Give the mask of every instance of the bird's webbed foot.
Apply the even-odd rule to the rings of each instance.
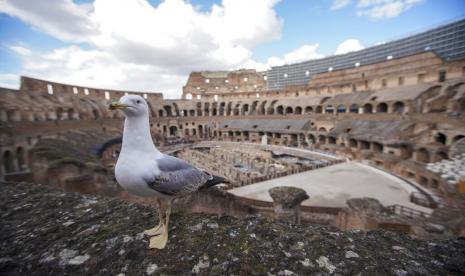
[[[165,248],[166,245],[168,240],[168,232],[166,227],[161,227],[159,228],[163,230],[161,232],[159,235],[151,237],[150,240],[149,248],[154,249],[161,249]]]
[[[159,235],[163,232],[163,229],[164,225],[160,222],[158,225],[153,228],[149,229],[144,231],[144,234],[150,237],[154,236]]]

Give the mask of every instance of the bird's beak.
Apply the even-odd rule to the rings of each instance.
[[[109,107],[110,110],[123,109],[125,109],[130,106],[127,105],[119,102],[114,102],[110,104]]]

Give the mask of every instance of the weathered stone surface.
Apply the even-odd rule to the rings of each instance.
[[[296,224],[301,224],[301,211],[300,206],[301,202],[309,198],[309,197],[304,189],[293,187],[281,186],[279,187],[274,187],[268,191],[273,200],[274,209],[276,217],[279,220],[290,222]]]
[[[382,212],[384,208],[383,206],[377,199],[364,197],[366,198],[354,198],[347,200],[347,204],[351,210],[367,214],[376,214]]]
[[[194,273],[201,275],[267,275],[328,275],[332,273],[342,275],[457,275],[465,273],[465,238],[433,241],[415,240],[408,236],[384,231],[374,231],[366,233],[359,231],[341,232],[331,227],[309,226],[304,227],[269,221],[261,217],[251,216],[240,219],[231,217],[200,214],[173,214],[170,226],[170,239],[165,250],[161,251],[148,250],[148,240],[141,232],[157,223],[156,211],[146,206],[127,203],[117,199],[60,192],[47,186],[26,184],[0,183],[0,275],[186,275]]]
[[[279,187],[275,187],[269,190],[269,193],[273,200],[273,202],[281,205],[285,208],[292,208],[298,205],[303,201],[309,198],[305,190],[299,188],[293,187],[281,186]]]

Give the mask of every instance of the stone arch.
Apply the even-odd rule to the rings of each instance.
[[[221,116],[225,116],[225,110],[226,104],[225,102],[221,102],[219,106],[219,115]]]
[[[465,138],[465,135],[457,135],[453,137],[452,142],[453,143],[454,143],[463,138]]]
[[[332,105],[329,105],[325,106],[325,113],[329,113],[330,114],[334,113],[334,107]]]
[[[15,171],[15,167],[14,158],[12,154],[9,150],[6,150],[3,154],[3,169],[4,173],[12,173]]]
[[[349,147],[352,148],[357,148],[357,142],[356,140],[352,138],[352,139],[349,140]]]
[[[202,116],[203,112],[202,111],[202,104],[201,102],[197,102],[196,107],[197,112],[197,116]]]
[[[284,107],[282,105],[278,105],[280,106],[277,106],[277,114],[282,115],[284,115]]]
[[[199,123],[198,128],[199,137],[203,138],[204,136],[204,129],[202,125],[200,124]]]
[[[205,116],[208,116],[210,113],[210,103],[206,102],[204,104],[204,109],[203,109]]]
[[[173,115],[172,111],[172,107],[170,105],[166,105],[164,106],[163,107],[163,108],[167,117],[172,117]]]
[[[328,136],[328,144],[332,144],[335,145],[336,143],[336,137],[332,136]]]
[[[293,108],[291,106],[287,106],[289,107],[286,107],[285,112],[286,115],[295,113],[293,112]]]
[[[322,106],[320,105],[318,105],[315,110],[316,113],[321,114],[323,110]]]
[[[384,148],[383,144],[377,142],[373,142],[372,147],[374,152],[382,153]]]
[[[337,113],[345,113],[346,111],[346,106],[342,104],[338,106],[337,109]]]
[[[435,154],[434,154],[432,162],[440,162],[441,160],[448,159],[448,157],[447,153],[446,153],[442,151],[437,151],[439,152],[435,152]]]
[[[232,115],[232,102],[228,102],[226,109],[226,115],[228,116]]]
[[[402,113],[404,112],[405,106],[403,102],[398,101],[393,104],[393,112],[396,113]]]
[[[241,111],[241,115],[248,115],[249,111],[249,104],[246,103],[242,105]]]
[[[322,135],[319,135],[318,138],[318,142],[321,144],[325,144],[326,142],[326,136]]]
[[[180,111],[178,106],[177,103],[173,102],[175,103],[172,103],[173,109],[174,107],[174,111],[173,115],[176,116],[180,116]]]
[[[16,156],[18,168],[19,171],[23,171],[28,169],[27,168],[26,155],[23,147],[18,147],[16,150]]]
[[[416,161],[425,163],[429,163],[430,159],[430,154],[428,150],[424,148],[421,148],[417,150],[416,155]]]
[[[164,116],[164,112],[161,108],[159,111],[158,109],[158,117],[163,117]]]
[[[355,113],[355,114],[359,113],[359,106],[356,104],[352,104],[351,106],[350,104],[349,111],[351,113]]]
[[[366,141],[362,140],[359,141],[360,149],[362,150],[366,150],[370,149],[370,143]]]
[[[302,114],[302,107],[298,106],[296,108],[295,106],[294,114],[298,115]]]
[[[447,141],[447,136],[444,134],[440,132],[438,132],[437,134],[436,132],[435,138],[435,142],[445,145]]]
[[[308,140],[313,144],[316,143],[316,139],[314,135],[313,134],[309,134],[308,136]]]
[[[327,131],[326,128],[322,127],[321,127],[317,130],[321,132],[326,132]]]
[[[189,111],[189,116],[194,117],[195,115],[195,111],[196,110],[192,109],[190,110]]]
[[[169,129],[169,135],[175,137],[177,136],[177,132],[178,130],[176,126],[170,126]]]
[[[385,103],[379,103],[376,108],[376,112],[379,113],[387,113],[388,109],[388,105]]]
[[[264,115],[266,114],[266,108],[265,108],[267,101],[263,101],[260,105],[259,114]]]
[[[308,114],[313,112],[313,110],[312,106],[306,106],[305,109],[305,114]]]
[[[365,114],[368,114],[373,113],[373,106],[370,104],[368,103],[364,105],[363,108]]]

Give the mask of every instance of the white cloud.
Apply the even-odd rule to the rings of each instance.
[[[41,1],[19,0],[4,0],[0,2],[0,12],[2,12],[16,17],[53,36],[65,41],[77,41],[82,42],[88,40],[90,36],[95,34],[95,25],[88,17],[90,11],[88,5],[76,5],[70,0],[49,0],[45,3]]]
[[[266,63],[257,62],[251,59],[246,62],[238,67],[255,69],[259,71],[264,71],[269,69],[273,66],[280,66],[286,64],[291,64],[305,61],[315,59],[323,58],[325,56],[322,54],[317,52],[318,48],[319,48],[319,44],[308,44],[300,47],[290,52],[285,54],[282,58],[273,56],[267,59]]]
[[[18,89],[19,85],[19,76],[15,74],[0,74],[0,87],[2,87],[14,89]]]
[[[96,0],[90,5],[78,5],[69,0],[50,0],[46,5],[40,1],[16,0],[0,0],[0,12],[15,16],[44,32],[63,41],[69,42],[69,46],[42,53],[32,52],[28,58],[23,60],[24,73],[51,80],[102,87],[126,87],[135,89],[152,90],[168,89],[170,97],[180,94],[181,88],[190,72],[196,70],[219,70],[235,68],[251,60],[251,49],[258,44],[280,38],[283,23],[274,10],[277,0],[225,0],[220,4],[214,4],[209,11],[203,12],[189,2],[181,0],[165,0],[157,6],[152,6],[145,0],[121,0],[117,2],[109,0]],[[72,44],[86,42],[86,48]],[[18,47],[15,52],[22,55]]]
[[[349,52],[356,51],[364,49],[364,47],[360,42],[359,40],[355,39],[348,39],[339,44],[335,53],[336,55],[340,54],[344,54]]]
[[[406,11],[419,3],[423,2],[423,0],[358,0],[356,7],[358,16],[366,16],[373,20],[381,20],[390,18],[395,17]],[[335,0],[331,6],[331,10],[336,10],[348,6],[352,1],[350,0]]]
[[[20,45],[13,45],[8,47],[16,53],[20,55],[26,56],[30,54],[31,54],[31,50],[27,48]]]
[[[351,0],[335,0],[332,5],[331,8],[331,10],[336,10],[344,7],[348,5],[353,1]]]

